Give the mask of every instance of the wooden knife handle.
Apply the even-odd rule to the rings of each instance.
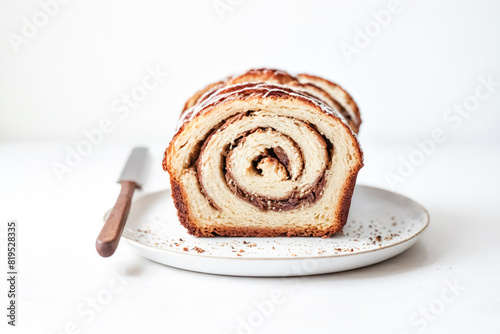
[[[114,253],[118,245],[122,233],[124,229],[129,212],[134,191],[137,187],[136,183],[132,181],[121,181],[121,191],[115,204],[108,217],[108,218],[96,240],[96,248],[98,253],[103,257],[109,257]]]

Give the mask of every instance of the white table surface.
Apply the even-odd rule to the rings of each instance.
[[[94,247],[94,241],[102,225],[103,214],[114,202],[120,188],[115,182],[132,146],[126,145],[104,144],[98,147],[72,172],[59,182],[51,168],[51,162],[65,158],[65,143],[53,142],[0,143],[0,216],[3,226],[8,219],[16,219],[19,227],[19,300],[18,327],[11,332],[34,333],[267,333],[360,333],[373,332],[396,333],[500,333],[500,293],[500,187],[500,158],[498,146],[463,145],[450,141],[442,145],[395,190],[421,202],[431,213],[431,225],[417,244],[401,255],[380,264],[347,272],[300,278],[250,278],[218,276],[185,271],[161,265],[139,257],[123,242],[113,257],[107,259],[99,258]],[[397,168],[397,155],[408,155],[413,146],[365,145],[365,165],[358,178],[359,183],[389,188],[383,173]],[[150,147],[153,162],[143,193],[166,188],[167,177],[161,169],[162,146]],[[264,315],[255,303],[265,305],[275,290],[283,292],[283,300]],[[97,305],[98,311],[91,311],[90,304],[97,296],[107,303]],[[5,250],[5,227],[2,228],[2,250]],[[449,290],[449,284],[459,286],[457,291]],[[107,294],[110,283],[116,292]],[[2,296],[7,285],[1,280]],[[124,281],[115,281],[116,274]]]

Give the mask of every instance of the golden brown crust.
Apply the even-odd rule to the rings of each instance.
[[[305,91],[298,92],[294,89],[286,86],[279,86],[271,84],[256,82],[251,83],[243,83],[221,88],[214,93],[209,97],[204,99],[203,103],[199,103],[189,110],[186,111],[182,119],[184,123],[205,114],[215,106],[234,99],[241,100],[249,98],[257,98],[286,99],[293,99],[298,100],[302,103],[318,109],[318,105],[324,107],[322,111],[342,120],[350,132],[351,130],[343,117],[334,110],[327,107],[323,101],[316,99],[316,97]],[[188,117],[184,116],[191,115]]]
[[[261,69],[252,69],[241,75],[236,76],[229,78],[226,82],[226,86],[228,86],[240,83],[257,82],[274,83],[283,85],[300,86],[299,81],[289,74],[280,70],[260,68]]]
[[[189,109],[201,103],[222,88],[242,83],[257,82],[283,85],[307,91],[324,102],[340,111],[341,114],[348,117],[349,114],[342,104],[320,86],[313,83],[317,80],[327,86],[334,87],[342,91],[345,95],[347,100],[346,102],[350,107],[356,116],[356,120],[346,119],[354,133],[358,133],[361,123],[359,108],[350,95],[339,85],[323,78],[316,76],[305,74],[300,74],[294,77],[282,70],[261,68],[259,69],[252,69],[240,75],[233,76],[209,85],[195,93],[186,103],[181,114],[181,118],[185,113],[189,112]],[[301,82],[300,79],[308,80],[308,82]]]
[[[187,229],[189,234],[200,237],[205,236],[200,233],[201,232],[196,225],[192,223],[192,221],[189,216],[189,212],[188,208],[186,204],[187,202],[187,198],[185,195],[179,182],[178,182],[173,179],[170,180],[172,192],[172,196],[179,220],[183,226]]]

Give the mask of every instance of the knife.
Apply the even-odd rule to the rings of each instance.
[[[121,191],[116,202],[109,215],[96,241],[96,248],[98,253],[103,257],[108,257],[114,254],[117,247],[129,213],[132,197],[135,189],[142,187],[144,174],[143,172],[148,150],[146,147],[135,147],[132,151],[118,181],[121,185]]]

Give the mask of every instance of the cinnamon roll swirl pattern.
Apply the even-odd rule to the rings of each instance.
[[[357,174],[362,165],[362,153],[355,135],[360,125],[359,111],[351,97],[340,87],[319,77],[300,75],[295,78],[282,71],[259,69],[215,83],[196,93],[187,103],[181,116],[179,129],[165,152],[163,167],[170,175],[172,194],[181,223],[195,236],[206,237],[217,235],[238,236],[329,236],[341,230],[345,224]]]

